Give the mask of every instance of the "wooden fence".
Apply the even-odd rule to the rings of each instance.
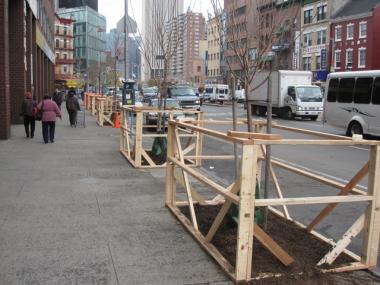
[[[165,114],[170,120],[178,116],[186,116],[187,119],[192,118],[197,121],[201,121],[203,118],[203,113],[195,110],[176,110],[172,109],[163,111],[154,108],[144,107],[130,107],[124,106],[121,108],[120,129],[120,153],[136,168],[147,168],[166,167],[166,157],[159,159],[152,155],[151,148],[156,138],[167,138],[167,133],[148,132],[149,128],[151,130],[156,128],[158,126],[149,124],[148,125],[147,118],[148,113],[155,113],[158,117],[158,113]],[[185,131],[180,134],[180,138],[186,141],[186,148],[184,151],[187,153],[195,153],[195,155],[200,155],[202,151],[201,146],[202,137],[199,132]],[[201,161],[196,159],[197,160],[188,160],[187,163],[192,165],[199,166]]]
[[[331,251],[322,252],[317,266],[325,264],[331,265],[342,252],[348,255],[354,262],[325,270],[337,272],[364,269],[372,269],[376,267],[379,243],[380,225],[380,142],[364,140],[356,137],[350,138],[278,125],[274,125],[275,129],[315,136],[319,139],[287,139],[278,134],[268,135],[262,133],[264,122],[255,122],[255,133],[239,132],[220,132],[202,127],[208,124],[226,124],[226,121],[171,121],[168,126],[168,149],[166,169],[166,205],[184,226],[200,244],[216,261],[233,281],[237,283],[254,279],[251,274],[252,261],[255,257],[253,246],[254,237],[286,267],[293,262],[294,258],[276,243],[273,237],[269,236],[260,226],[254,223],[255,207],[268,207],[272,213],[304,229],[318,239],[331,245]],[[273,159],[270,168],[270,174],[275,186],[277,198],[255,198],[256,183],[261,180],[262,163],[265,162],[265,152],[268,145],[281,145],[301,147],[311,145],[324,147],[331,146],[370,146],[369,159],[346,185],[342,183]],[[180,132],[196,133],[239,146],[240,175],[228,188],[215,180],[199,168],[190,167],[185,163],[189,160],[235,160],[233,155],[205,155],[200,152],[190,156],[185,150],[180,140]],[[339,194],[330,196],[312,197],[298,197],[287,198],[284,195],[273,167],[278,167],[321,183],[339,189]],[[315,227],[320,223],[341,203],[360,203],[367,203],[366,209],[345,233],[335,242],[316,231]],[[235,267],[228,261],[212,243],[214,237],[233,203],[239,208]],[[319,213],[309,225],[305,225],[290,216],[287,206],[313,205],[314,204],[326,204],[325,208]],[[195,204],[211,207],[217,203],[222,205],[206,235],[202,234],[199,229]],[[348,245],[361,231],[363,236],[362,251],[359,255],[347,249]],[[216,196],[210,200],[203,197],[193,184],[189,177],[200,182],[213,192]],[[368,192],[358,189],[357,184],[368,174]],[[178,192],[176,187],[180,185],[185,189],[187,200],[177,201]],[[180,209],[184,206],[188,207],[190,219],[185,216]],[[281,207],[281,211],[273,207]],[[239,120],[239,124],[246,123]],[[203,149],[201,144],[198,148]]]

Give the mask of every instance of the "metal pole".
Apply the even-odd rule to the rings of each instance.
[[[124,25],[124,63],[125,63],[124,68],[124,77],[126,81],[129,76],[128,75],[128,59],[127,61],[128,53],[128,29],[127,24],[128,20],[128,0],[125,0],[125,6]]]
[[[231,79],[232,99],[232,106],[233,126],[233,131],[236,131],[237,129],[237,114],[236,105],[235,84],[235,78],[233,74],[231,75]],[[234,151],[235,171],[235,180],[239,179],[238,178],[239,172],[239,163],[238,154],[237,145],[238,144],[234,143]]]
[[[271,82],[272,62],[270,62],[270,71],[267,81],[268,79],[267,108],[267,134],[271,134],[272,132],[272,101]],[[264,196],[264,199],[268,199],[270,178],[271,160],[271,147],[270,145],[266,145],[266,153],[265,174]],[[263,226],[264,230],[267,230],[268,207],[264,208],[263,222]]]

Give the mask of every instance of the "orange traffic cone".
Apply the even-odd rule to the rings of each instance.
[[[119,113],[117,112],[115,112],[114,121],[114,128],[120,128],[120,126]]]

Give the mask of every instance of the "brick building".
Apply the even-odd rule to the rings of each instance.
[[[22,123],[19,115],[25,91],[32,91],[34,97],[39,101],[45,94],[51,94],[54,90],[54,64],[55,60],[54,49],[54,0],[2,0],[0,3],[0,118],[0,139],[8,139],[11,134],[11,124]]]
[[[366,70],[380,69],[380,58],[377,53],[380,48],[380,40],[379,36],[380,24],[380,4],[378,0],[352,0],[345,5],[343,9],[334,16],[331,22],[331,32],[333,49],[331,55],[331,71]]]
[[[74,66],[75,62],[74,53],[74,43],[73,24],[73,20],[71,19],[62,18],[57,15],[56,14],[55,23],[55,82],[57,87],[59,86],[63,87],[67,86],[67,82],[74,79]]]
[[[313,78],[315,82],[325,82],[329,71],[329,61],[328,55],[330,52],[330,19],[342,7],[351,0],[336,0],[332,1],[320,0],[302,0],[303,4],[301,16],[301,33],[300,40],[301,44],[300,55],[300,64],[299,69],[306,70],[311,70],[313,73]]]
[[[221,67],[221,62],[223,54],[221,50],[222,39],[219,32],[221,24],[220,21],[220,17],[214,17],[208,21],[207,26],[207,42],[208,46],[207,65],[207,83],[217,83],[223,81],[221,76],[222,72]]]

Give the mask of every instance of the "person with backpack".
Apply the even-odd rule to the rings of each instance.
[[[28,138],[34,138],[35,126],[35,108],[37,104],[35,100],[33,100],[31,92],[26,92],[25,95],[21,108],[21,116],[23,116],[25,131],[27,139]],[[30,127],[30,132],[29,129],[29,125]]]
[[[37,106],[37,112],[42,112],[42,119],[41,117],[42,125],[42,130],[44,143],[46,144],[50,141],[52,143],[54,143],[55,131],[55,127],[56,117],[57,117],[61,118],[61,114],[60,109],[59,109],[57,104],[50,98],[52,97],[48,95],[43,98],[43,100]]]
[[[68,92],[68,96],[66,100],[66,108],[68,112],[69,116],[70,124],[71,127],[76,127],[77,121],[77,112],[81,110],[80,107],[76,94],[74,89],[72,89]]]
[[[62,91],[61,93],[58,89],[54,92],[53,99],[59,108],[60,109],[61,109],[61,105],[63,101],[63,96]]]

